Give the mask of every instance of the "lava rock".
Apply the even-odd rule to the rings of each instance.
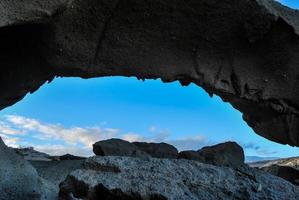
[[[275,165],[271,165],[271,166],[261,168],[262,170],[270,173],[274,175],[282,178],[294,184],[295,185],[299,185],[299,170],[296,169],[292,167],[286,166]]]
[[[182,199],[191,200],[205,200],[218,199],[222,200],[233,199],[251,200],[262,199],[279,199],[297,200],[299,195],[299,188],[284,180],[259,170],[245,166],[235,169],[204,164],[196,161],[180,159],[135,158],[131,157],[104,156],[95,156],[86,160],[84,168],[73,171],[60,186],[60,196],[61,200],[66,200],[78,198],[89,200],[105,199],[114,200],[122,199],[139,200],[160,200],[169,199],[178,200]]]
[[[95,155],[102,156],[121,156],[140,157],[148,157],[150,156],[146,153],[138,149],[138,147],[131,143],[127,141],[119,139],[113,138],[114,139],[105,140],[97,142],[94,144],[93,145],[93,153],[94,151]]]
[[[54,189],[52,185],[39,177],[37,172],[33,166],[28,162],[18,155],[11,149],[6,146],[0,137],[0,200],[20,200],[18,199],[27,200],[36,200],[55,199]]]
[[[154,143],[138,142],[134,142],[131,144],[133,144],[139,148],[140,150],[145,152],[153,157],[160,158],[177,158],[178,156],[178,150],[173,146],[169,144],[165,143]]]
[[[209,164],[221,166],[238,167],[244,164],[244,160],[245,160],[244,156],[244,152],[241,146],[234,142],[226,142],[224,143],[218,144],[213,146],[205,147],[204,147],[196,152],[198,152],[199,156],[203,158],[202,162],[208,163]]]
[[[202,156],[196,151],[181,151],[180,153],[179,151],[178,157],[179,159],[183,159],[192,160],[203,162],[205,161],[203,156]]]

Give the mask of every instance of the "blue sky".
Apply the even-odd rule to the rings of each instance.
[[[33,146],[38,150],[53,154],[73,153],[79,155],[91,155],[91,145],[98,140],[117,137],[132,141],[136,140],[171,143],[181,150],[190,149],[198,149],[204,146],[231,140],[238,142],[244,148],[246,155],[251,155],[267,157],[286,157],[299,155],[299,148],[291,147],[274,143],[263,138],[254,133],[242,119],[241,113],[234,109],[229,104],[222,102],[220,98],[215,96],[211,98],[200,88],[192,84],[187,87],[183,87],[177,82],[165,84],[158,80],[147,80],[143,82],[134,78],[110,77],[84,80],[79,78],[57,78],[50,84],[46,84],[34,94],[27,95],[24,100],[0,112],[0,134],[8,145],[15,146]],[[283,3],[299,7],[299,2],[291,1],[284,1]]]

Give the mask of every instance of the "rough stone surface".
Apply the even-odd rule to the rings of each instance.
[[[70,199],[79,198],[91,200],[100,199],[118,200],[119,199],[144,199],[195,200],[207,200],[216,199],[220,200],[235,199],[249,200],[266,199],[279,200],[284,199],[293,200],[297,200],[299,195],[299,188],[278,177],[273,176],[265,172],[244,166],[238,169],[213,166],[194,161],[179,159],[162,159],[150,158],[146,159],[127,157],[118,157],[114,156],[104,157],[97,156],[87,159],[84,169],[79,169],[72,172],[60,186],[60,199]]]
[[[197,151],[200,156],[203,159],[202,162],[206,163],[220,166],[224,166],[237,167],[244,164],[244,152],[241,146],[234,142],[227,142],[219,144],[213,146],[205,147]]]
[[[244,120],[260,135],[276,142],[299,146],[299,67],[299,12],[288,8],[272,0],[192,0],[188,1],[176,0],[152,0],[148,1],[132,0],[55,0],[51,1],[39,0],[2,0],[0,4],[0,53],[1,57],[0,88],[0,109],[11,105],[23,98],[29,92],[33,92],[47,81],[51,81],[56,76],[76,76],[86,78],[108,76],[134,76],[140,79],[152,79],[161,78],[164,83],[179,80],[184,86],[193,83],[202,87],[210,94],[216,94],[242,112]]]
[[[165,143],[155,143],[137,142],[136,142],[131,143],[138,147],[140,150],[145,152],[151,156],[153,157],[160,158],[177,158],[178,156],[178,150],[173,146],[169,144]]]
[[[81,167],[84,162],[83,160],[65,160],[61,161],[29,161],[36,170],[39,176],[52,185],[53,185],[52,194],[56,195],[56,197],[58,196],[59,188],[59,184],[63,181],[64,181],[68,174],[77,169],[81,168]]]
[[[20,199],[25,200],[51,200],[57,198],[57,195],[55,195],[52,185],[39,177],[35,169],[26,161],[3,143],[2,139],[0,137],[0,200],[16,200]]]
[[[295,185],[299,185],[299,170],[296,169],[292,167],[286,166],[275,165],[271,165],[271,166],[261,168],[262,170],[270,173],[274,175],[282,178],[294,184]]]
[[[102,156],[122,156],[141,157],[149,157],[150,155],[138,149],[138,147],[134,145],[127,141],[119,139],[113,138],[114,139],[105,140],[97,142],[94,144],[93,145],[93,153],[94,151],[95,155]]]

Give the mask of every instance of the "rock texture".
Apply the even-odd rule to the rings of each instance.
[[[15,200],[19,199],[26,200],[54,200],[57,195],[53,192],[54,188],[51,184],[44,180],[39,177],[35,169],[26,161],[22,157],[18,155],[11,149],[6,146],[0,137],[0,200]]]
[[[102,199],[116,200],[121,199],[149,199],[162,200],[166,199],[173,200],[197,200],[199,199],[204,200],[217,199],[221,200],[234,199],[250,200],[265,199],[282,200],[280,199],[297,200],[299,195],[299,189],[288,182],[264,172],[251,168],[245,166],[241,168],[233,170],[232,168],[218,167],[204,164],[195,161],[172,159],[162,159],[150,158],[146,159],[127,157],[102,157],[98,156],[87,159],[83,169],[79,169],[72,172],[60,186],[60,199],[71,199],[80,198],[89,200]]]
[[[56,76],[76,76],[86,78],[108,76],[134,76],[140,79],[152,79],[161,78],[163,82],[180,81],[184,86],[193,83],[202,87],[211,95],[216,94],[242,112],[244,120],[260,135],[276,142],[299,146],[299,77],[299,12],[288,8],[272,0],[200,0],[183,1],[179,0],[152,0],[148,1],[132,0],[55,0],[51,1],[37,0],[2,0],[0,4],[0,53],[1,57],[0,88],[0,109],[10,106],[21,99],[29,92],[33,92],[47,81],[51,81]]]
[[[145,152],[151,156],[153,157],[160,158],[177,158],[178,156],[178,150],[173,146],[169,144],[165,143],[155,143],[137,142],[136,142],[131,143],[138,147],[140,150]]]
[[[248,164],[252,167],[258,168],[262,170],[270,173],[276,176],[278,176],[286,180],[287,180],[296,185],[299,185],[299,157],[290,157],[292,158],[276,159],[278,160],[262,161]]]
[[[282,178],[294,184],[295,185],[299,185],[299,170],[296,169],[292,167],[286,166],[272,165],[270,166],[261,168],[262,170],[270,173],[274,175]]]
[[[141,157],[149,157],[149,155],[145,152],[138,149],[138,147],[133,144],[132,144],[129,142],[124,140],[113,138],[114,139],[105,140],[97,142],[94,144],[93,145],[93,153],[94,151],[95,155],[102,156],[122,156]]]

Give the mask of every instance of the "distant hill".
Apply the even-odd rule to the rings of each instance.
[[[296,169],[299,169],[299,157],[292,157],[288,158],[284,158],[272,160],[264,161],[251,162],[247,164],[252,167],[256,167],[260,168],[267,167],[275,165],[285,166],[292,167]]]
[[[277,160],[281,158],[277,157],[267,157],[251,156],[245,156],[245,162],[248,163],[263,161]]]

